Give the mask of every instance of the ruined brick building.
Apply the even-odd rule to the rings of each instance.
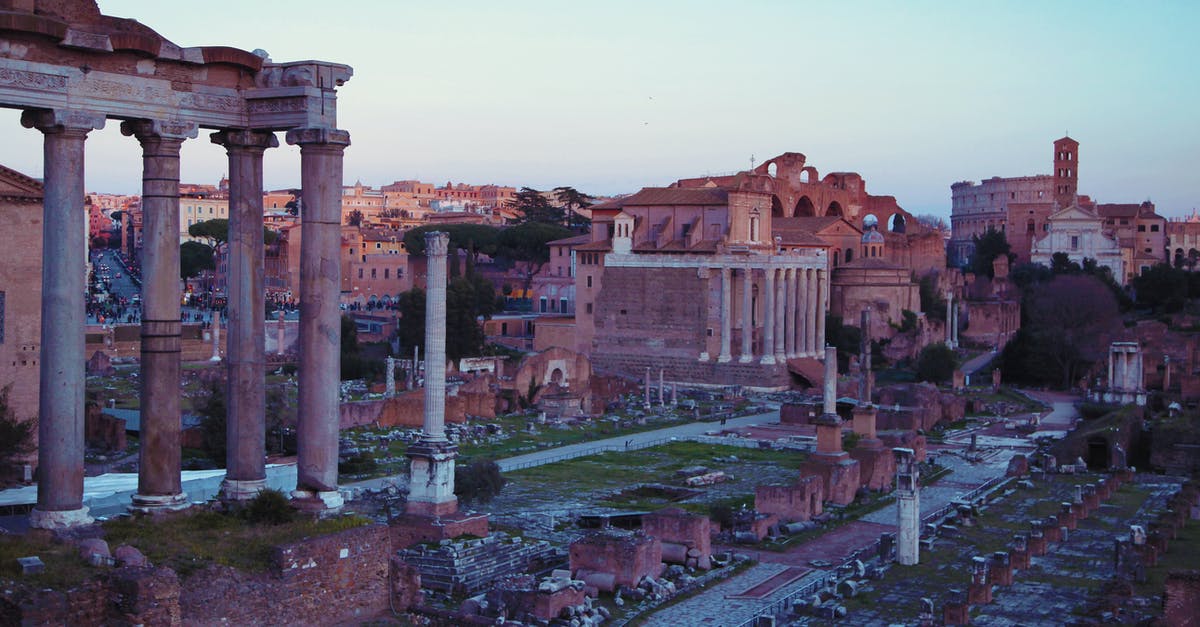
[[[42,250],[42,205],[43,187],[40,182],[0,165],[0,230],[13,235],[0,250],[0,389],[10,385],[9,406],[17,420],[31,420],[37,415],[40,350]]]

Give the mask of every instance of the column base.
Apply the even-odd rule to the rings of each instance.
[[[250,480],[237,480],[225,479],[222,483],[219,492],[219,499],[226,502],[233,502],[250,500],[256,497],[260,492],[266,488],[266,479]]]
[[[73,510],[60,510],[56,511],[40,510],[36,508],[32,509],[29,514],[29,523],[32,528],[55,530],[67,529],[91,524],[95,521],[89,514],[89,507],[81,505],[81,508]]]
[[[291,493],[292,505],[299,510],[313,512],[329,512],[339,510],[344,506],[345,501],[340,491],[318,491],[298,489]]]
[[[218,355],[215,355],[211,357],[209,361],[214,362],[219,362],[223,359]]]
[[[774,365],[776,362],[774,355],[764,355],[759,362],[760,364],[769,365]]]
[[[188,508],[190,504],[185,493],[172,494],[174,495],[150,495],[134,494],[131,499],[132,503],[130,509],[135,512],[148,513],[167,511],[176,511]]]
[[[753,360],[753,356],[749,355],[741,355],[738,360],[739,363],[751,363]]]
[[[711,357],[709,353],[707,351],[701,352],[698,358],[698,361],[705,362],[710,361]]]

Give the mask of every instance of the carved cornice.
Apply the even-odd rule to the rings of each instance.
[[[446,256],[448,252],[449,234],[444,232],[427,232],[425,235],[425,252],[427,256]]]

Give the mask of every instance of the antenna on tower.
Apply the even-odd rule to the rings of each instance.
[[[755,160],[756,162],[755,156],[752,154],[750,157],[750,169],[753,170],[755,165]]]

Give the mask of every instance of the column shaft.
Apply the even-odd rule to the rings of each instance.
[[[776,310],[775,269],[768,267],[764,270],[764,293],[763,318],[764,339],[760,364],[775,364],[775,330]]]
[[[727,267],[720,268],[721,276],[721,336],[720,353],[718,357],[718,362],[729,362],[731,358],[732,302],[732,269]]]
[[[30,515],[30,526],[46,528],[65,527],[92,522],[83,503],[84,450],[85,332],[86,250],[84,200],[84,148],[88,131],[104,126],[102,116],[79,124],[53,112],[29,111],[22,114],[22,125],[37,128],[44,134],[44,170],[43,249],[38,446],[38,478],[37,505]]]
[[[180,278],[179,207],[180,149],[185,137],[196,132],[190,125],[181,125],[178,129],[164,130],[161,123],[141,120],[122,123],[122,133],[136,137],[143,149],[143,212],[141,374],[141,415],[138,492],[133,497],[134,507],[180,506],[187,503],[181,488],[180,317]]]
[[[442,442],[446,441],[444,430],[445,399],[446,333],[447,262],[449,236],[445,232],[426,233],[427,277],[425,352],[426,356],[426,382],[424,400],[423,440]]]
[[[301,289],[297,496],[320,497],[330,508],[341,506],[341,499],[332,493],[337,490],[341,316],[339,308],[340,272],[341,192],[344,147],[349,144],[348,132],[317,128],[288,131],[287,142],[301,146],[301,179],[303,203],[301,258],[300,263]]]
[[[227,450],[227,474],[222,486],[222,497],[228,500],[250,499],[265,487],[265,334],[263,210],[262,200],[263,178],[263,156],[266,148],[279,146],[274,134],[245,131],[222,131],[211,135],[212,142],[226,147],[229,163],[229,184],[230,192],[228,270],[228,313],[226,363],[228,383]]]
[[[741,313],[742,321],[742,346],[739,361],[745,363],[753,359],[752,345],[753,339],[753,301],[752,297],[753,281],[753,274],[751,269],[747,268],[742,270],[743,284],[743,293]]]
[[[815,313],[816,335],[816,345],[818,350],[826,345],[826,324],[825,320],[828,309],[828,296],[829,289],[828,278],[828,274],[826,270],[815,270],[817,300],[816,301],[817,309]]]
[[[797,302],[796,281],[797,269],[791,268],[785,271],[786,298],[785,311],[785,353],[787,358],[792,358],[796,356],[796,306]]]
[[[787,272],[784,268],[771,271],[777,275],[778,280],[775,289],[775,307],[774,324],[775,330],[773,351],[776,363],[784,363],[786,359],[786,353],[785,349],[788,325],[786,324],[787,302]]]

